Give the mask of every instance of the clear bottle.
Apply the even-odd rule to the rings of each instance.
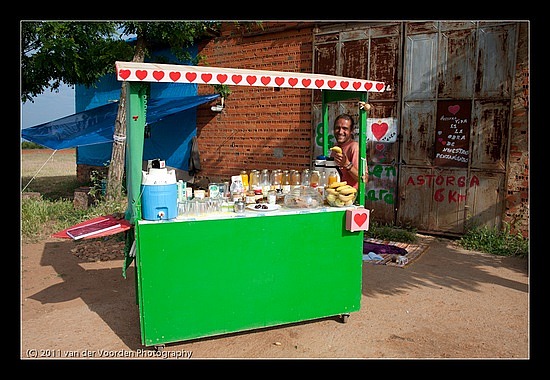
[[[279,169],[275,169],[277,170],[273,170],[271,174],[271,188],[272,190],[276,190],[282,188],[282,171]]]
[[[291,189],[291,180],[290,171],[288,170],[284,170],[282,176],[282,190],[283,194],[287,194],[290,193]]]
[[[260,188],[260,183],[259,185],[260,180],[259,175],[260,177],[260,174],[258,170],[254,169],[250,171],[249,180],[249,190],[255,191],[253,190]]]
[[[297,170],[292,170],[291,173],[291,187],[292,189],[297,188],[299,188],[301,184],[301,176],[299,171]]]
[[[248,174],[246,170],[241,170],[240,175],[242,179],[242,182],[244,190],[247,191],[249,190],[249,178]]]
[[[270,174],[268,169],[263,169],[260,175],[260,185],[262,189],[262,194],[264,198],[266,198],[268,192],[271,188]]]
[[[306,168],[302,172],[301,179],[301,183],[302,187],[308,187],[310,186],[311,174],[310,170]]]
[[[314,170],[311,172],[310,181],[310,186],[314,188],[318,187],[319,186],[320,178],[320,174],[318,170]]]

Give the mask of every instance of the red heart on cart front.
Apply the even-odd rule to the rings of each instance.
[[[361,227],[365,222],[367,219],[367,215],[366,213],[360,214],[356,213],[354,216],[354,222],[355,222],[357,226]]]

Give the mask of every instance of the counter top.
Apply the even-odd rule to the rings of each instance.
[[[360,208],[362,206],[335,207],[327,206],[312,208],[287,208],[282,206],[277,210],[269,211],[245,209],[245,212],[241,213],[229,212],[225,211],[208,213],[202,216],[190,217],[179,216],[175,219],[154,221],[148,220],[140,220],[137,222],[141,224],[162,223],[184,222],[191,221],[202,221],[226,219],[242,218],[265,217],[288,215],[307,214],[330,212],[341,212],[350,209]]]

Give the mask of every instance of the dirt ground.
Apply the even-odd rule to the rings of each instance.
[[[363,263],[362,301],[360,311],[352,312],[346,324],[334,317],[171,344],[159,350],[141,345],[139,314],[134,285],[134,265],[129,266],[127,279],[122,276],[122,244],[114,239],[95,239],[77,242],[53,238],[43,242],[22,245],[21,266],[21,358],[62,359],[74,358],[115,359],[220,359],[289,359],[470,358],[530,359],[530,316],[528,259],[503,257],[460,249],[452,240],[430,237],[429,248],[416,260],[404,268]]]

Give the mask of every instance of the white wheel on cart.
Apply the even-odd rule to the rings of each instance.
[[[350,315],[349,313],[345,313],[340,315],[341,321],[343,323],[347,323]]]

